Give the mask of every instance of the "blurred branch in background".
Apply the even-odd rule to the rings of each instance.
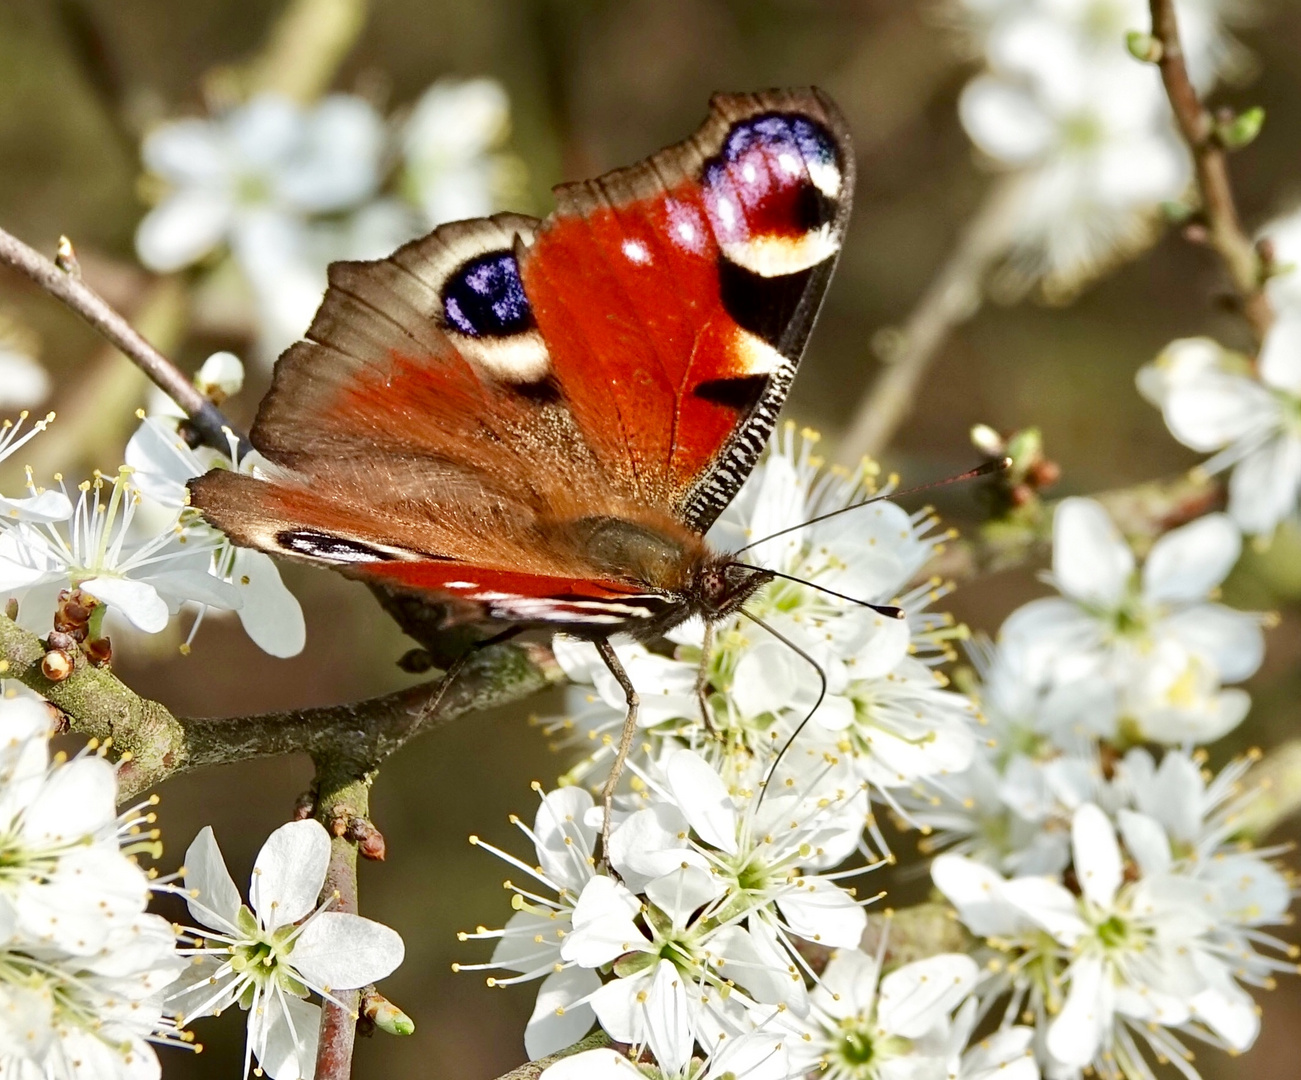
[[[369,5],[368,0],[292,0],[272,29],[265,46],[242,74],[249,92],[268,92],[279,93],[305,104],[313,102],[331,86],[343,61],[364,29]]]
[[[233,429],[222,413],[198,391],[191,381],[84,282],[71,244],[64,240],[60,246],[59,264],[52,262],[4,230],[0,228],[0,264],[9,266],[26,276],[51,295],[60,300],[111,342],[140,368],[184,410],[205,443],[224,452],[229,448],[225,431]]]
[[[960,239],[957,247],[900,329],[885,332],[879,373],[859,404],[838,449],[838,460],[850,467],[862,458],[879,456],[914,407],[926,372],[955,328],[974,316],[981,306],[988,274],[1007,252],[1019,216],[1022,193],[1021,177],[1014,174],[998,179]]]

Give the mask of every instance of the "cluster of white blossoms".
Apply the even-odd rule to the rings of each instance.
[[[953,5],[987,67],[963,90],[958,112],[969,137],[990,161],[1011,174],[1016,196],[1006,201],[1013,221],[1005,286],[1017,291],[1038,284],[1050,298],[1068,296],[1122,259],[1137,253],[1155,237],[1163,203],[1182,199],[1192,177],[1188,154],[1175,132],[1158,70],[1136,60],[1127,47],[1127,34],[1151,29],[1148,0],[955,0]],[[1237,49],[1222,27],[1223,16],[1233,13],[1223,0],[1178,0],[1180,31],[1194,80],[1204,92],[1233,60]]]
[[[338,259],[377,259],[443,221],[489,214],[512,188],[520,169],[501,149],[509,127],[509,103],[500,85],[490,79],[441,80],[429,88],[404,118],[386,121],[370,102],[356,95],[332,94],[308,108],[275,94],[263,94],[210,119],[194,118],[164,123],[146,137],[141,156],[160,190],[159,201],[140,223],[135,243],[142,263],[159,272],[173,271],[227,253],[255,299],[262,354],[268,361],[303,333],[325,292],[327,264]]]
[[[305,627],[300,605],[282,583],[277,566],[265,554],[238,548],[187,506],[185,481],[217,466],[256,472],[261,458],[254,453],[241,456],[233,438],[229,454],[189,447],[174,418],[141,416],[141,424],[126,448],[125,462],[114,475],[97,474],[77,487],[75,500],[59,477],[56,490],[41,488],[29,473],[26,496],[0,498],[0,597],[18,603],[18,623],[36,633],[47,634],[62,592],[75,589],[98,605],[91,613],[90,636],[98,639],[106,615],[149,635],[163,631],[184,606],[198,611],[190,637],[207,609],[236,612],[252,641],[274,656],[292,656],[304,647]],[[47,426],[53,415],[28,426],[26,413],[16,422],[5,420],[0,435],[0,461],[12,455]],[[238,360],[228,354],[217,354],[199,371],[198,382],[221,381],[228,389],[237,383]]]
[[[1258,1021],[1247,990],[1294,966],[1266,926],[1285,922],[1292,889],[1268,851],[1253,851],[1237,828],[1251,796],[1244,759],[1211,779],[1192,747],[1217,739],[1241,722],[1250,702],[1239,686],[1262,662],[1264,619],[1218,603],[1218,588],[1240,555],[1241,535],[1228,514],[1210,514],[1160,537],[1140,561],[1097,501],[1070,497],[1055,512],[1051,582],[1060,592],[1011,613],[995,644],[968,642],[976,670],[955,689],[937,669],[965,634],[942,615],[924,610],[946,591],[923,570],[947,539],[927,510],[911,515],[886,498],[825,518],[875,492],[870,469],[851,475],[819,469],[813,439],[786,428],[710,536],[723,551],[784,574],[714,632],[702,664],[703,632],[686,626],[661,647],[615,645],[641,697],[638,737],[612,811],[608,849],[598,847],[605,811],[584,785],[600,788],[625,711],[622,692],[588,645],[557,637],[554,651],[573,681],[570,716],[547,724],[561,747],[587,746],[587,755],[542,800],[531,828],[514,820],[535,847],[536,863],[474,839],[512,865],[513,914],[505,926],[461,935],[496,942],[491,959],[459,968],[491,971],[495,987],[541,980],[525,1046],[533,1058],[570,1046],[596,1025],[624,1051],[593,1049],[551,1065],[546,1080],[830,1076],[843,1080],[949,1077],[1075,1078],[1086,1068],[1107,1077],[1151,1080],[1150,1058],[1175,1061],[1189,1077],[1187,1036],[1237,1051],[1254,1041]],[[934,883],[969,933],[970,951],[892,960],[888,916],[868,935],[865,906],[880,898],[875,872],[894,862],[874,811],[882,808],[933,857]],[[904,607],[900,621],[844,598]]]
[[[150,878],[131,856],[158,853],[150,801],[118,814],[115,768],[92,752],[71,759],[49,752],[52,712],[35,696],[0,697],[0,1059],[5,1076],[59,1080],[153,1080],[161,1075],[154,1044],[189,1044],[163,999],[186,965],[168,921],[145,910],[151,894]]]

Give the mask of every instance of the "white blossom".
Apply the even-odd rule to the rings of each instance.
[[[140,224],[136,240],[138,254],[147,267],[160,271],[176,270],[200,259],[225,242],[238,246],[245,233],[267,218],[296,218],[348,209],[371,197],[380,181],[379,158],[383,143],[383,123],[367,101],[347,95],[332,95],[306,110],[283,96],[263,94],[217,118],[176,120],[160,126],[145,139],[142,153],[147,169],[170,185],[171,190]]]
[[[240,606],[239,590],[209,573],[213,552],[220,543],[215,533],[210,538],[192,537],[173,518],[159,531],[140,537],[133,526],[141,496],[130,477],[131,470],[125,467],[111,479],[100,474],[80,485],[80,497],[70,513],[54,518],[0,522],[0,594],[18,597],[25,622],[37,629],[53,610],[58,591],[76,587],[125,617],[137,630],[159,633],[182,603],[190,601],[230,610]]]
[[[965,0],[957,6],[989,67],[964,88],[958,108],[961,121],[977,147],[1001,168],[1014,174],[996,225],[1009,249],[1002,286],[1020,291],[1039,282],[1050,297],[1067,297],[1118,261],[1133,255],[1155,238],[1162,202],[1181,199],[1192,177],[1188,157],[1174,130],[1156,66],[1137,62],[1126,49],[1126,34],[1150,28],[1150,12],[1144,0]],[[1194,79],[1206,90],[1220,72],[1238,65],[1238,50],[1222,28],[1226,6],[1215,0],[1186,0],[1178,5],[1181,33]]]
[[[358,915],[330,910],[334,897],[318,903],[330,857],[330,838],[324,827],[312,819],[288,823],[271,834],[256,858],[246,906],[229,874],[210,827],[204,827],[186,853],[184,876],[190,914],[201,926],[185,929],[197,946],[186,950],[195,960],[167,1002],[188,1021],[218,1013],[235,1004],[248,1012],[244,1075],[248,1075],[253,1058],[273,1080],[292,1080],[312,1074],[319,1026],[319,1007],[306,1000],[311,992],[340,1005],[333,992],[358,988],[390,974],[403,960],[404,946],[397,932]]]
[[[1246,713],[1245,692],[1219,686],[1244,679],[1256,671],[1264,652],[1260,617],[1230,609],[1209,599],[1238,559],[1241,543],[1235,524],[1224,514],[1210,514],[1166,534],[1156,541],[1139,572],[1132,552],[1101,505],[1089,499],[1068,498],[1059,505],[1054,516],[1052,582],[1064,595],[1032,601],[1011,614],[1000,632],[1002,640],[1023,653],[1031,682],[1078,690],[1096,703],[1091,722],[1099,736],[1114,737],[1121,723],[1131,723],[1140,737],[1173,742],[1214,740],[1236,725]],[[1115,696],[1109,709],[1098,696],[1103,690]]]
[[[404,186],[411,200],[420,208],[429,227],[445,222],[485,216],[493,211],[505,161],[498,152],[509,130],[509,101],[503,86],[488,77],[464,80],[443,79],[434,83],[419,97],[401,133],[405,164]]]
[[[1301,312],[1285,310],[1267,335],[1256,364],[1206,338],[1177,340],[1138,373],[1138,387],[1146,398],[1161,409],[1169,430],[1181,443],[1200,452],[1213,454],[1200,468],[1210,474],[1232,469],[1229,479],[1229,512],[1245,533],[1267,536],[1283,521],[1294,517],[1301,492]]]
[[[160,1071],[152,1043],[184,1044],[185,1038],[162,1003],[162,993],[183,968],[169,923],[145,910],[150,893],[149,878],[131,856],[159,851],[152,813],[143,810],[157,799],[118,814],[115,771],[103,758],[87,752],[70,760],[49,754],[50,715],[44,702],[32,697],[0,698],[0,840],[4,869],[0,877],[0,1058],[8,1074],[63,1080],[154,1080]]]
[[[254,451],[241,456],[233,442],[230,455],[190,447],[174,427],[162,418],[144,418],[128,443],[125,454],[126,463],[133,469],[132,481],[140,491],[181,520],[188,542],[209,551],[209,575],[233,591],[232,602],[218,607],[234,609],[251,640],[270,655],[285,657],[300,653],[305,643],[305,623],[300,604],[282,581],[276,563],[265,553],[232,544],[223,534],[205,523],[189,506],[186,482],[214,467],[227,468],[256,476],[265,460]],[[211,372],[214,378],[235,379],[227,360]]]
[[[561,946],[572,929],[573,908],[588,881],[595,875],[594,849],[599,827],[585,820],[595,804],[590,794],[578,787],[564,787],[543,796],[531,831],[517,817],[511,819],[533,843],[539,863],[532,867],[474,836],[472,842],[489,850],[544,886],[554,897],[542,895],[511,882],[513,914],[504,929],[484,929],[458,934],[459,940],[498,939],[489,964],[454,964],[455,971],[501,968],[517,973],[507,978],[490,977],[490,986],[505,986],[541,978],[535,1009],[525,1029],[525,1047],[531,1059],[546,1056],[578,1041],[596,1021],[586,998],[601,985],[596,972],[561,958]]]

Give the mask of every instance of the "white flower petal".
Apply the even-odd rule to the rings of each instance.
[[[149,633],[157,633],[165,629],[169,618],[168,604],[148,582],[123,578],[97,577],[82,582],[80,587],[86,592],[123,614],[136,628]]]
[[[263,845],[256,859],[250,886],[250,904],[264,928],[271,930],[298,921],[315,909],[325,879],[330,853],[330,837],[319,822],[310,819],[288,823],[275,830]]]
[[[935,858],[930,866],[933,883],[954,906],[963,922],[974,934],[984,937],[1009,936],[1014,934],[1025,924],[1021,913],[1003,899],[1004,878],[990,867],[964,856],[953,854],[944,854]]]
[[[646,897],[669,917],[676,928],[685,928],[694,912],[721,896],[726,887],[718,875],[712,874],[701,866],[687,864],[684,859],[684,864],[667,874],[648,883],[645,888]]]
[[[549,1066],[541,1074],[538,1080],[644,1080],[643,1074],[627,1057],[609,1048],[601,1048],[566,1057]]]
[[[1103,909],[1111,908],[1123,877],[1123,862],[1114,828],[1104,812],[1095,804],[1085,804],[1075,811],[1072,826],[1072,839],[1075,870],[1082,890],[1086,898]]]
[[[305,620],[298,600],[283,583],[277,566],[267,554],[247,548],[236,548],[230,579],[238,594],[237,614],[245,631],[256,645],[270,655],[283,658],[298,655],[305,645]]]
[[[1143,568],[1143,596],[1148,603],[1192,602],[1203,600],[1226,578],[1241,553],[1241,534],[1228,514],[1214,513],[1167,533],[1155,542]]]
[[[971,957],[955,954],[941,954],[900,967],[881,981],[877,1017],[882,1029],[891,1034],[914,1039],[922,1036],[950,1014],[975,986],[980,971]]]
[[[274,1080],[303,1080],[314,1075],[320,1024],[320,1010],[318,1006],[294,997],[285,997],[283,1006],[267,1004],[263,1049],[258,1062],[264,1072]],[[253,1014],[250,1014],[250,1028],[249,1039],[253,1040]]]
[[[1111,1019],[1101,958],[1089,956],[1077,960],[1070,967],[1070,987],[1064,1007],[1048,1028],[1046,1043],[1049,1052],[1058,1062],[1079,1069],[1090,1064],[1098,1052],[1104,1030]]]
[[[791,932],[800,937],[833,948],[856,948],[866,928],[866,913],[854,898],[831,880],[809,874],[799,879],[799,887],[778,896],[777,904]]]
[[[728,854],[736,854],[737,848],[735,807],[719,774],[694,751],[678,751],[669,758],[665,770],[666,779],[674,800],[701,839]]]
[[[1261,379],[1267,385],[1296,397],[1301,395],[1301,313],[1286,310],[1270,329],[1261,348],[1259,366]]]
[[[1054,125],[1031,93],[994,75],[982,75],[971,80],[963,90],[959,100],[959,115],[966,132],[982,151],[1006,164],[1022,165],[1033,161],[1050,148],[1055,135]]]
[[[317,914],[307,922],[294,943],[288,962],[312,985],[333,990],[355,989],[385,977],[399,966],[404,956],[404,944],[399,934],[385,925],[351,913],[327,911]]]
[[[234,206],[225,192],[186,188],[173,193],[147,214],[138,227],[135,240],[137,253],[145,267],[160,273],[175,271],[191,264],[211,252],[225,237],[233,222]]]
[[[1063,593],[1079,601],[1111,607],[1118,605],[1125,592],[1135,567],[1133,554],[1102,505],[1090,499],[1072,497],[1061,501],[1054,515],[1053,534],[1053,579]]]
[[[1160,823],[1148,816],[1121,807],[1117,815],[1121,833],[1126,847],[1137,863],[1143,875],[1148,876],[1165,873],[1170,869],[1173,859],[1168,838]]]
[[[661,959],[656,966],[645,1007],[647,1042],[658,1064],[665,1073],[673,1075],[682,1071],[690,1061],[694,1044],[684,977],[670,961]]]
[[[234,927],[242,901],[237,887],[228,871],[211,826],[205,826],[187,849],[184,862],[185,872],[184,878],[186,889],[194,894],[187,901],[191,915],[200,923],[213,929],[228,930]],[[214,924],[214,915],[226,925]]]
[[[1078,913],[1076,898],[1061,885],[1046,878],[1036,877],[1022,877],[1004,883],[1001,891],[1006,902],[1044,929],[1064,945],[1071,946],[1088,931],[1088,927]]]
[[[585,1036],[595,1022],[595,1014],[589,1003],[573,1004],[601,987],[601,980],[595,972],[581,967],[568,967],[546,977],[540,984],[535,1006],[525,1030],[525,1050],[532,1061],[568,1048]]]

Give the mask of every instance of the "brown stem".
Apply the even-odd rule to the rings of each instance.
[[[1252,240],[1243,232],[1229,176],[1226,150],[1217,136],[1214,121],[1202,103],[1188,73],[1179,32],[1174,0],[1150,0],[1153,39],[1159,43],[1159,68],[1180,134],[1191,151],[1208,234],[1208,241],[1224,263],[1258,345],[1262,342],[1274,320],[1274,311],[1264,291],[1264,270]]]
[[[316,1063],[315,1080],[346,1080],[350,1077],[358,1014],[359,990],[334,992],[340,1004],[323,1001]],[[316,817],[333,833],[332,825],[341,816],[368,817],[370,775],[356,771],[345,761],[324,757],[316,761]],[[357,845],[347,834],[331,836],[331,853],[321,897],[322,902],[333,899],[332,910],[358,914]]]
[[[0,264],[14,268],[70,308],[118,348],[141,369],[184,410],[206,443],[222,451],[229,449],[225,429],[234,430],[224,415],[200,393],[190,380],[136,331],[126,320],[75,273],[66,272],[6,231],[0,228]]]
[[[416,735],[462,714],[520,700],[562,680],[563,674],[544,647],[505,645],[483,650],[471,659],[433,712],[425,709],[439,685],[432,682],[359,703],[234,718],[177,718],[160,703],[140,697],[111,674],[79,659],[71,676],[56,683],[47,679],[40,668],[46,645],[37,637],[0,614],[0,678],[12,678],[37,691],[67,716],[71,729],[103,740],[111,738],[118,752],[129,755],[119,771],[120,798],[128,799],[174,775],[213,765],[304,752],[318,760],[329,759],[360,774],[374,768]]]

